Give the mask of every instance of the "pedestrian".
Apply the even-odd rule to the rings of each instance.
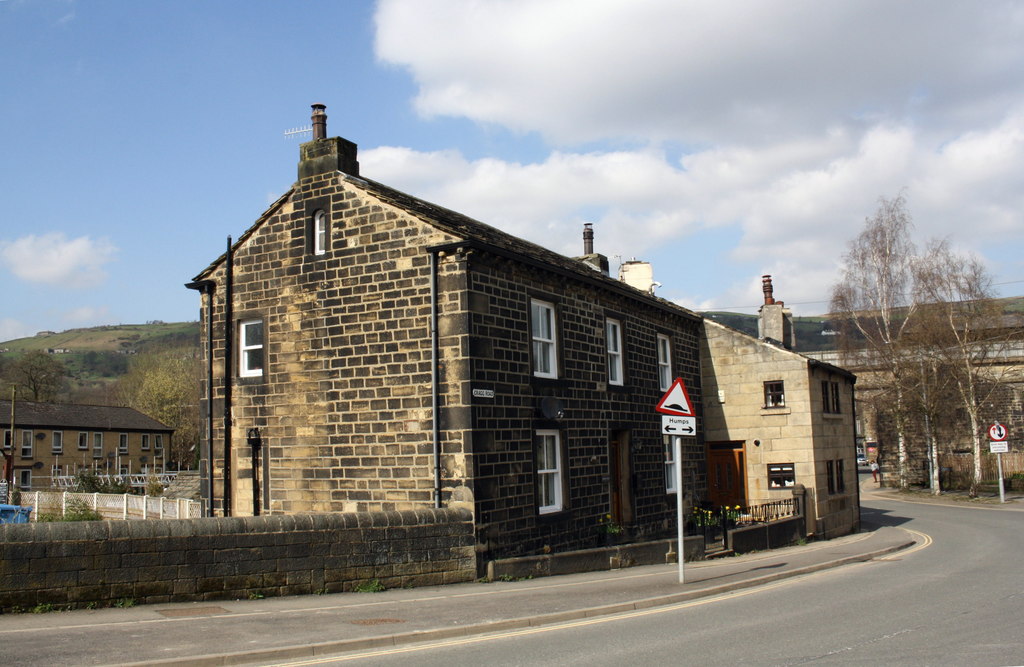
[[[870,464],[870,469],[873,477],[873,481],[877,483],[879,482],[879,466],[876,460],[872,460]]]

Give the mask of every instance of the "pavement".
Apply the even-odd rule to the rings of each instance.
[[[923,536],[886,521],[886,512],[869,512],[861,533],[779,549],[685,564],[682,584],[677,565],[670,564],[515,581],[479,582],[435,587],[279,598],[147,605],[131,608],[7,615],[0,616],[0,640],[6,664],[35,665],[69,664],[86,665],[265,665],[354,651],[514,630],[669,605],[724,594],[845,565],[881,558],[919,543]],[[861,477],[862,500],[889,499],[894,492]]]

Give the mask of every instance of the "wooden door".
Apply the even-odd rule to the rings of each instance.
[[[613,521],[621,526],[634,523],[634,503],[632,477],[632,464],[629,431],[612,431],[609,441],[610,509]]]
[[[715,506],[735,505],[746,506],[747,502],[746,497],[744,454],[741,443],[709,443],[708,460],[708,500]]]

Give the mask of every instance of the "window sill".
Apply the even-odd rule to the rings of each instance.
[[[843,414],[839,413],[823,413],[823,418],[827,420],[843,420]]]
[[[538,513],[538,524],[562,523],[568,521],[572,516],[570,511],[566,509],[560,509],[562,510],[551,511],[542,513]]]
[[[761,407],[761,415],[787,415],[792,413],[792,408],[785,406],[780,406],[776,407]]]

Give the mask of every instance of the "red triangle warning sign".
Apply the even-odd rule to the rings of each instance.
[[[656,411],[664,414],[680,416],[695,416],[692,405],[684,384],[681,378],[677,378],[656,406]]]

